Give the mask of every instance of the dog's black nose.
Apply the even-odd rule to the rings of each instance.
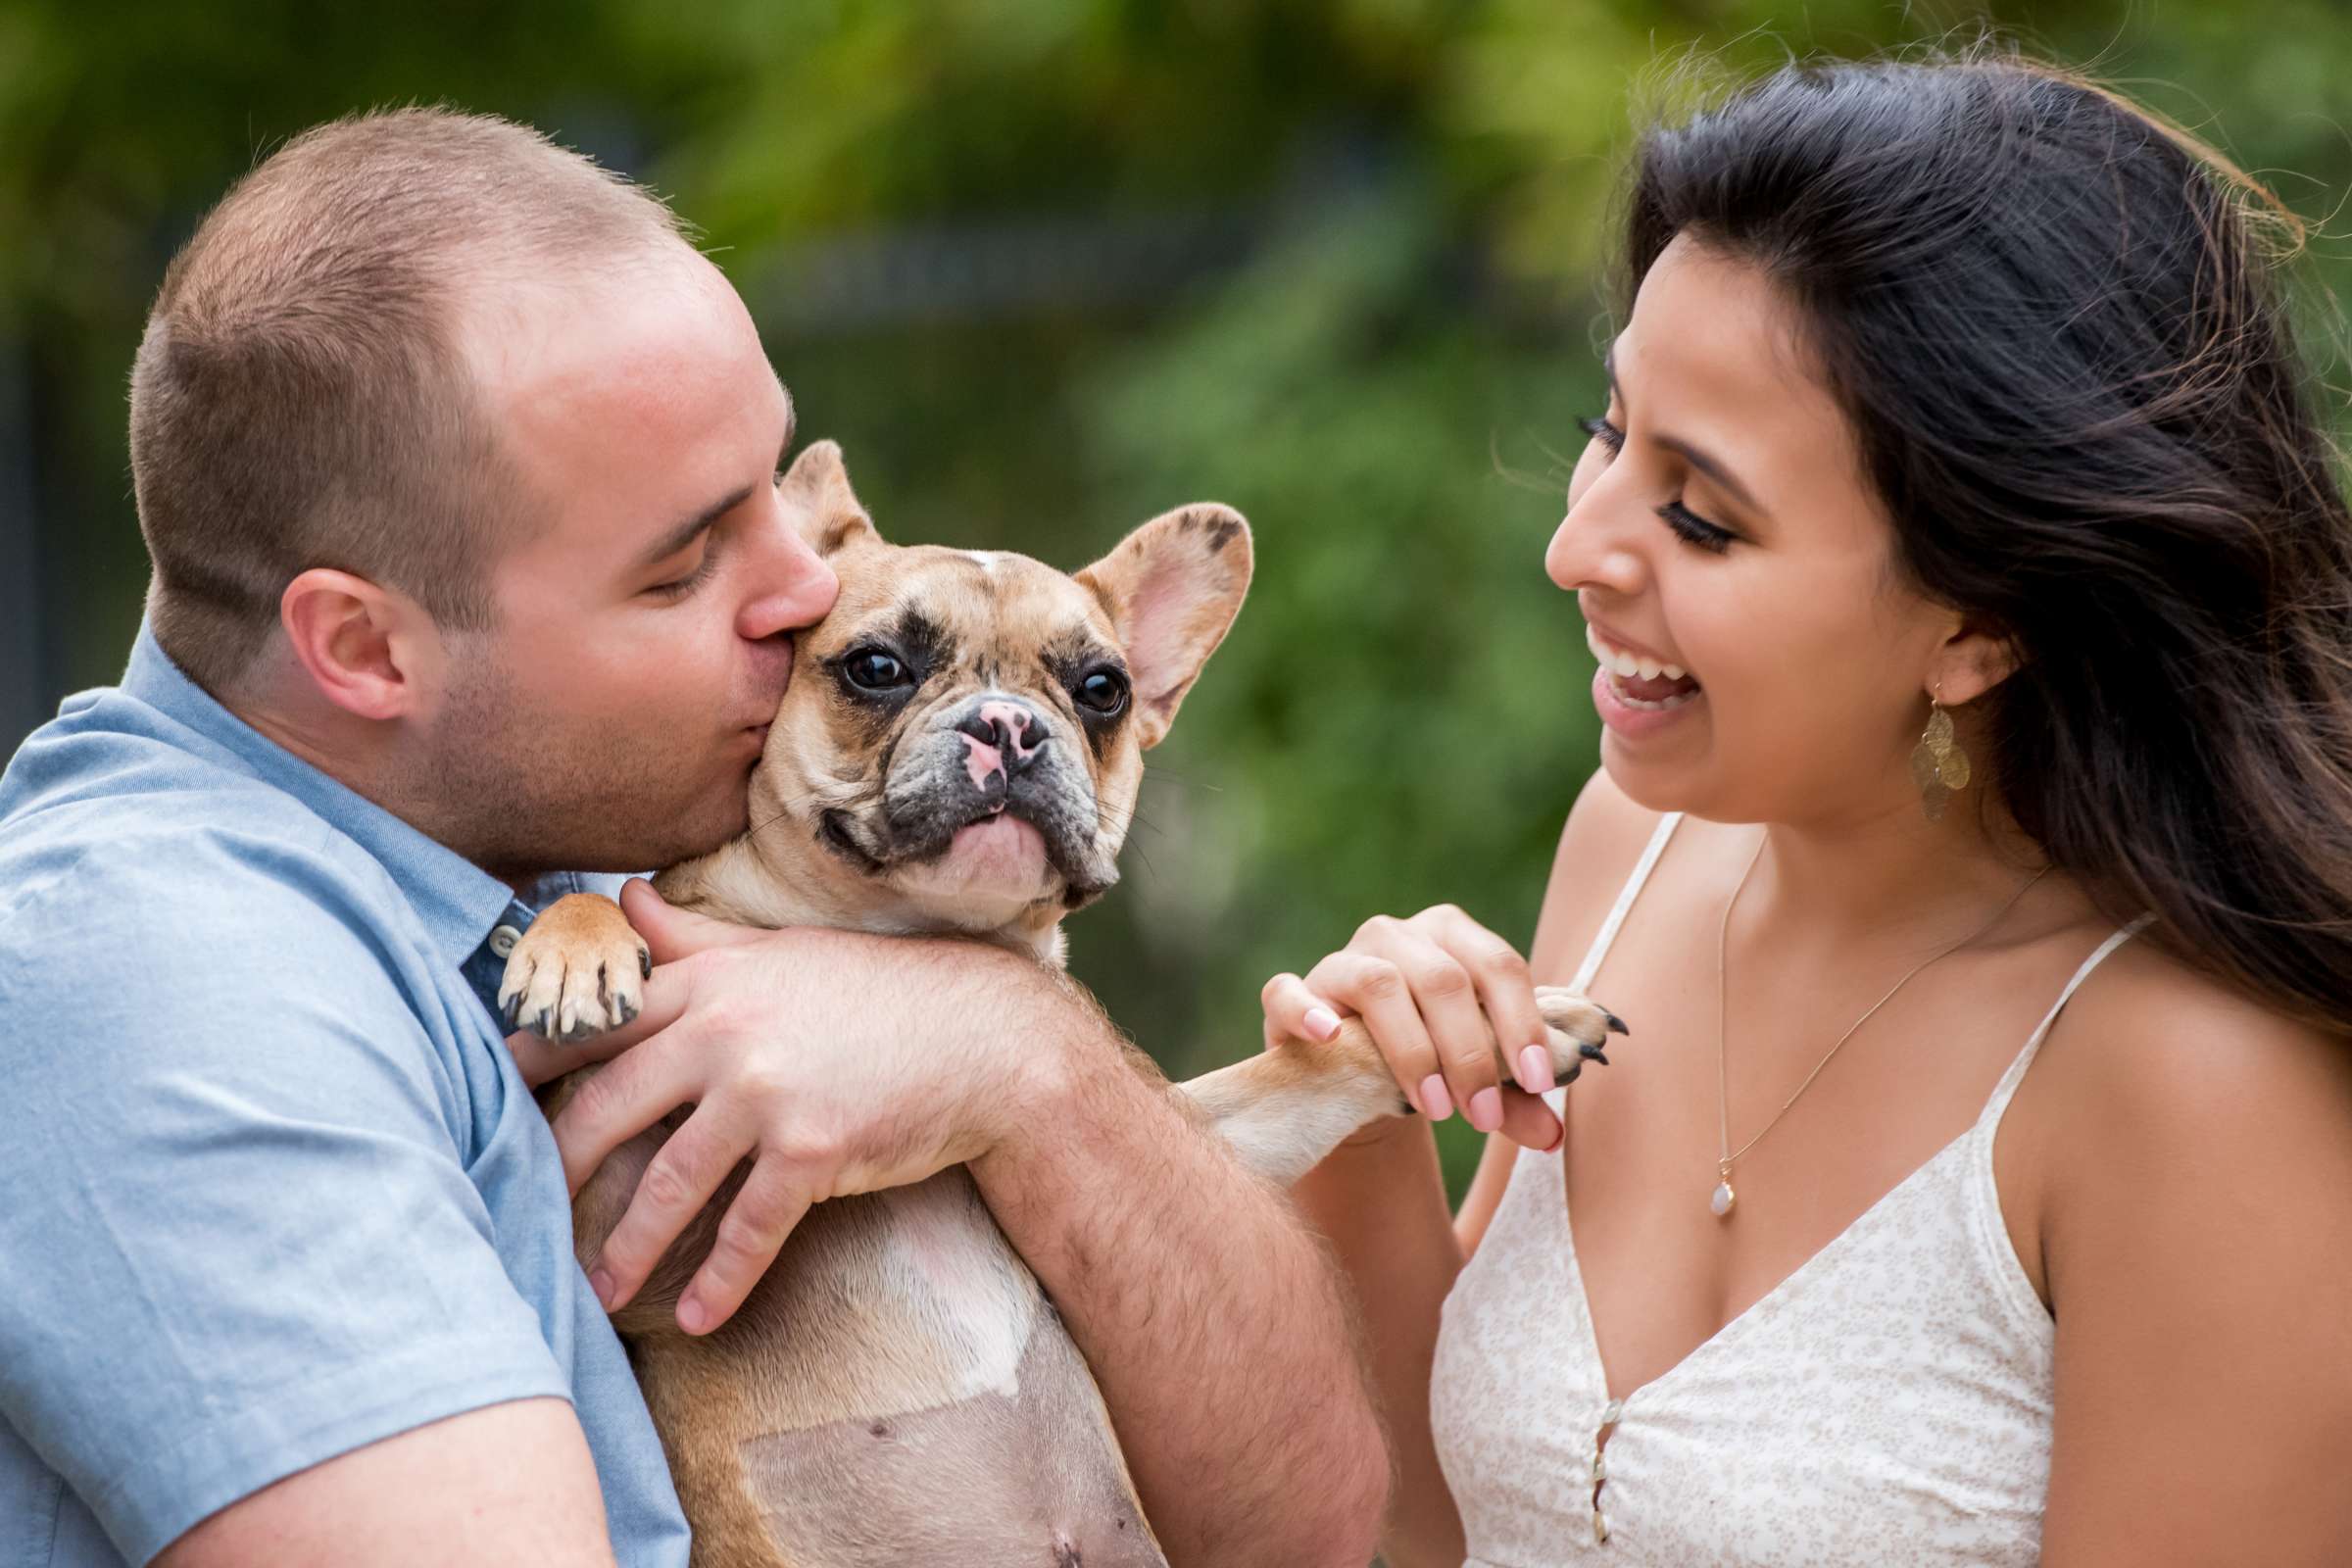
[[[1023,704],[1000,698],[987,699],[956,721],[955,728],[975,743],[972,753],[976,782],[982,775],[981,761],[1002,767],[1008,778],[1027,770],[1043,753],[1052,734],[1041,717]]]

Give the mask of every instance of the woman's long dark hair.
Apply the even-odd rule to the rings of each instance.
[[[1789,67],[1641,138],[1630,195],[1624,302],[1676,234],[1759,266],[1794,305],[1808,348],[1855,430],[1865,470],[1893,519],[1898,569],[1921,591],[2012,642],[2023,662],[1982,700],[1998,796],[2020,825],[2116,915],[2154,909],[2165,945],[2286,1013],[2341,1031],[2352,1000],[2352,526],[2313,378],[2295,355],[2272,233],[2292,218],[2219,155],[2101,88],[2045,66],[1984,54]]]

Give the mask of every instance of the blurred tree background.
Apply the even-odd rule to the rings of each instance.
[[[1731,0],[589,0],[378,8],[290,0],[107,6],[0,0],[0,753],[74,689],[114,679],[134,630],[146,572],[126,481],[123,386],[145,309],[171,252],[238,172],[306,124],[376,104],[442,101],[526,120],[668,194],[747,298],[809,436],[837,437],[886,535],[1023,552],[1074,568],[1146,516],[1192,498],[1232,502],[1258,529],[1257,587],[1153,770],[1120,893],[1073,926],[1074,966],[1145,1046],[1180,1076],[1255,1049],[1258,984],[1342,944],[1364,916],[1450,899],[1524,945],[1562,816],[1596,760],[1579,617],[1539,565],[1585,414],[1597,408],[1609,200],[1642,79],[1694,47],[1748,68],[1799,53],[1858,54],[1992,24],[2215,136],[2307,216],[2329,220],[2351,171],[2352,18],[2325,0],[1962,5]],[[2321,239],[2306,270],[2323,287],[2343,274],[2341,247]],[[1446,1142],[1457,1180],[1476,1151],[1457,1119]]]

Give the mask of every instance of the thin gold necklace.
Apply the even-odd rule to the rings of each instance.
[[[1916,975],[1930,965],[1984,936],[2005,917],[2049,869],[2047,865],[2026,880],[1989,919],[1965,938],[1937,952],[1906,972],[1840,1036],[1763,1128],[1737,1151],[1730,1149],[1728,1119],[1728,1072],[1726,1061],[1727,1009],[1725,1000],[1728,987],[1726,961],[1729,920],[1737,902],[1760,858],[1766,840],[1762,837],[1726,904],[1719,929],[1718,973],[1719,1182],[1710,1197],[1709,1207],[1720,1218],[1729,1218],[1738,1200],[1730,1181],[1732,1166],[1772,1129],[1858,1029]]]

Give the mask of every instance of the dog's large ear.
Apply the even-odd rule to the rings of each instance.
[[[801,533],[817,557],[829,557],[860,535],[879,538],[871,519],[852,490],[839,445],[830,439],[814,442],[803,451],[780,480],[779,490],[794,513]]]
[[[1169,513],[1140,526],[1107,556],[1076,575],[1106,607],[1126,652],[1142,747],[1149,749],[1164,737],[1187,691],[1229,628],[1244,599],[1252,570],[1251,537],[1245,518],[1228,507],[1200,503]]]

